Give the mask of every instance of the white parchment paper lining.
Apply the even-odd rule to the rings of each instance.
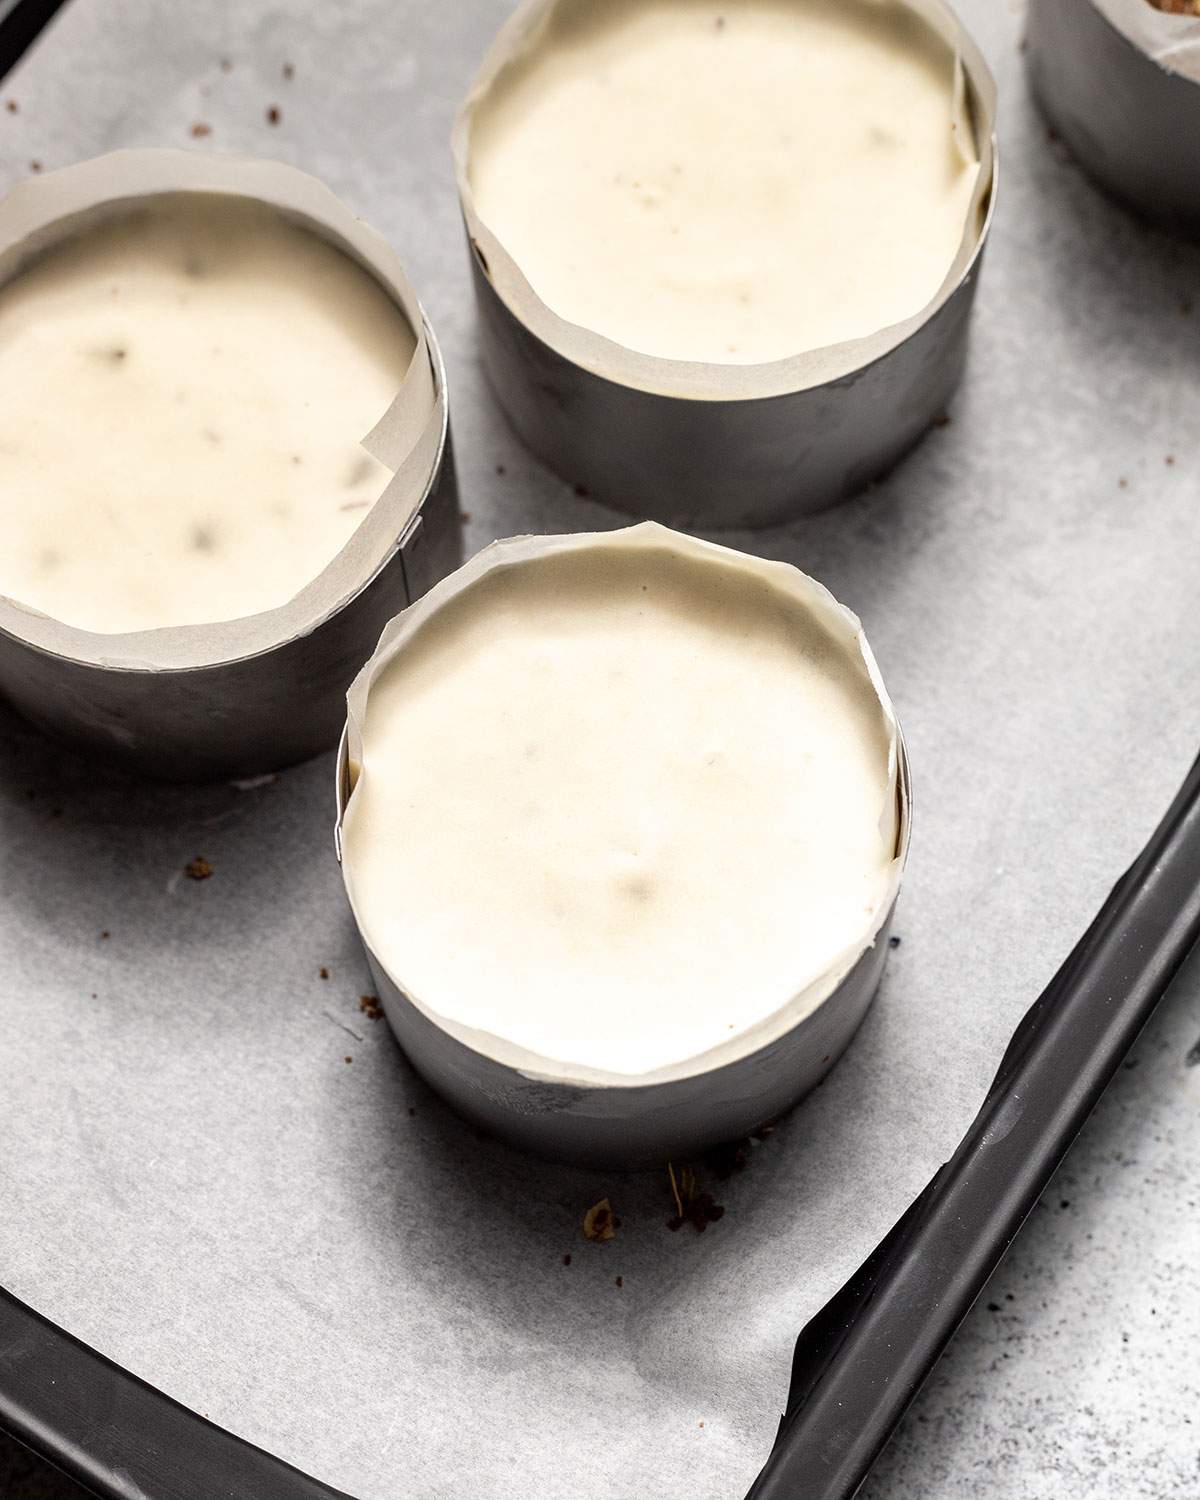
[[[1200,82],[1200,18],[1160,11],[1147,0],[1091,0],[1097,9],[1109,20],[1114,27],[1153,59],[1169,70]]]
[[[495,569],[519,566],[552,555],[584,550],[660,552],[742,570],[768,582],[775,591],[792,599],[800,610],[816,618],[844,651],[848,668],[864,670],[874,691],[889,746],[880,827],[883,844],[895,850],[884,892],[870,912],[857,942],[840,952],[827,969],[786,1004],[713,1049],[646,1073],[625,1075],[542,1057],[491,1031],[469,1027],[439,1013],[429,999],[416,995],[399,974],[389,971],[394,982],[431,1021],[468,1046],[536,1080],[617,1087],[669,1082],[724,1066],[773,1042],[800,1022],[834,991],[865,951],[874,944],[897,896],[908,845],[909,813],[900,770],[901,741],[894,710],[858,617],[840,604],[824,586],[790,564],[769,561],[646,522],[612,532],[543,537],[526,536],[493,542],[387,625],[374,654],[358,674],[348,693],[348,778],[352,790],[340,821],[344,829],[353,823],[360,800],[354,795],[364,770],[364,729],[372,686],[428,620]],[[364,941],[381,963],[385,960],[355,908],[353,871],[342,839],[342,868],[348,896]]]
[[[502,300],[525,325],[561,355],[616,382],[646,391],[696,399],[725,400],[762,398],[786,394],[838,380],[875,361],[906,340],[941,307],[967,275],[981,245],[987,227],[994,187],[996,87],[983,56],[944,0],[902,0],[952,49],[958,140],[974,139],[980,167],[959,250],[937,294],[918,314],[869,336],[765,363],[736,365],[673,360],[640,353],[559,316],[540,299],[515,261],[477,213],[470,181],[471,133],[475,110],[507,69],[539,42],[558,9],[581,0],[526,0],[499,30],[454,121],[452,146],[458,189],[468,234]]]
[[[22,181],[0,201],[0,286],[38,255],[64,238],[127,209],[139,199],[172,192],[216,193],[255,199],[282,211],[349,254],[377,279],[406,315],[417,342],[402,388],[361,446],[394,473],[388,485],[335,558],[286,605],[237,620],[104,635],[64,624],[20,602],[0,596],[0,629],[52,653],[101,667],[175,669],[208,666],[262,653],[311,631],[366,585],[388,558],[425,493],[440,443],[445,392],[437,388],[422,309],[393,249],[314,178],[280,162],[175,150],[125,150]]]

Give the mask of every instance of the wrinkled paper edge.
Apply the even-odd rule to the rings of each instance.
[[[572,1086],[630,1087],[672,1082],[718,1069],[753,1054],[793,1029],[830,997],[876,940],[894,908],[908,851],[910,832],[910,795],[903,739],[894,709],[859,619],[816,580],[790,564],[765,559],[680,533],[652,521],[612,531],[551,536],[524,536],[495,541],[392,620],[383,630],[377,648],[348,689],[346,734],[337,769],[337,842],[347,896],[364,944],[404,997],[436,1026],[471,1049],[516,1071],[529,1080]],[[877,701],[888,742],[886,779],[880,825],[881,840],[895,850],[884,889],[857,942],[841,952],[826,970],[782,1006],[717,1047],[659,1069],[639,1074],[620,1074],[544,1057],[491,1032],[468,1026],[442,1015],[384,963],[356,906],[346,835],[360,801],[355,794],[364,774],[364,730],[372,686],[419,631],[434,616],[496,569],[520,566],[553,555],[591,549],[672,553],[691,560],[737,568],[763,579],[817,620],[844,651],[848,664],[864,672]]]
[[[1090,0],[1096,9],[1128,40],[1167,70],[1200,82],[1200,17],[1173,14],[1160,11],[1146,0]]]
[[[97,633],[66,624],[16,600],[0,595],[0,630],[47,653],[99,668],[148,670],[204,668],[262,654],[314,631],[365,587],[389,559],[425,495],[440,448],[445,393],[437,373],[431,333],[415,293],[390,245],[317,179],[283,163],[249,157],[168,149],[122,150],[19,182],[0,201],[0,287],[57,242],[132,208],[140,200],[169,193],[206,193],[248,198],[274,208],[344,252],[378,281],[408,319],[416,343],[409,368],[390,407],[361,442],[366,451],[392,471],[393,477],[337,555],[285,605],[240,619],[116,634]]]
[[[984,244],[991,221],[996,171],[996,83],[979,49],[944,0],[902,0],[947,46],[954,56],[954,100],[960,139],[974,137],[979,168],[958,253],[935,297],[915,315],[866,337],[759,364],[725,364],[672,360],[640,353],[554,313],[534,290],[521,269],[477,213],[470,181],[471,128],[475,111],[502,73],[540,40],[559,5],[580,0],[526,0],[498,31],[456,116],[452,132],[452,153],[461,207],[472,252],[503,302],[528,329],[565,359],[619,384],[654,394],[702,400],[750,400],[785,395],[844,379],[893,351],[933,317],[968,276]]]

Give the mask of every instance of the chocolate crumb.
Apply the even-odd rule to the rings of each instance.
[[[1070,1200],[1062,1199],[1059,1206],[1061,1210],[1067,1210],[1070,1206]]]
[[[1173,466],[1175,463],[1175,459],[1174,455],[1165,455],[1164,461],[1167,466]]]
[[[203,138],[212,134],[212,127],[208,123],[201,121],[197,121],[192,124],[190,133],[193,138]]]
[[[344,1058],[344,1062],[347,1064],[352,1064],[352,1056],[346,1055]]]
[[[107,930],[105,930],[100,932],[100,940],[109,940],[112,934]]]
[[[733,1176],[742,1172],[747,1164],[746,1152],[742,1143],[734,1142],[720,1147],[710,1153],[707,1159],[707,1165],[719,1182],[726,1182]]]
[[[463,523],[469,523],[472,519],[472,513],[464,510],[460,512],[460,518]]]
[[[562,1265],[569,1267],[572,1262],[572,1257],[570,1253],[565,1253],[562,1258]]]
[[[415,1117],[417,1113],[416,1107],[408,1107],[408,1115],[411,1117]]]
[[[384,1014],[378,996],[365,994],[359,996],[359,1009],[369,1020],[376,1021]]]
[[[289,81],[293,80],[295,73],[294,65],[289,62],[285,62],[282,67],[282,76],[285,81]]]
[[[607,1198],[598,1202],[588,1209],[583,1220],[583,1233],[587,1240],[605,1244],[614,1237],[615,1227],[611,1205]]]
[[[940,428],[944,428],[951,424],[953,419],[949,413],[944,412],[937,415],[933,420],[933,426]]]
[[[495,471],[498,476],[504,476],[506,473],[506,469],[504,464],[497,463],[495,467]]]
[[[590,492],[588,488],[581,483],[576,483],[573,487],[574,494],[581,498],[590,498]]]
[[[11,98],[6,101],[6,108],[9,113],[16,114],[18,111],[19,106],[16,100]]]
[[[281,122],[281,111],[276,105],[270,105],[266,111],[266,119],[269,124],[276,127]]]
[[[1001,1309],[999,1304],[994,1302],[987,1302],[987,1310],[991,1312],[999,1312]]]
[[[30,170],[34,173],[39,173],[43,170],[41,161],[35,159],[30,161]]]
[[[330,976],[329,969],[325,966],[321,966],[318,971],[320,980],[328,980]]]
[[[699,1428],[703,1429],[705,1426],[705,1422],[702,1420],[698,1422]]]
[[[623,1288],[624,1284],[623,1276],[618,1275],[615,1279],[615,1284],[618,1289]]]
[[[1128,480],[1124,477],[1119,477],[1118,484],[1119,488],[1124,489],[1128,487]]]
[[[214,872],[212,864],[205,858],[197,855],[185,868],[185,873],[191,880],[200,881],[210,878]]]
[[[889,938],[889,946],[892,950],[898,948],[901,944],[901,937],[892,934]]]

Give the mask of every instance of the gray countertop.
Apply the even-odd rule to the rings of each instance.
[[[865,497],[807,522],[729,541],[804,566],[862,616],[904,723],[916,779],[915,843],[880,1002],[832,1077],[723,1184],[707,1174],[729,1212],[703,1236],[669,1233],[666,1181],[545,1168],[478,1137],[435,1102],[357,1001],[369,983],[331,855],[332,759],[328,755],[257,788],[168,789],[99,774],[0,711],[0,1283],[185,1402],[365,1500],[439,1496],[739,1500],[771,1445],[795,1333],[949,1154],[982,1095],[1011,1030],[1156,821],[1200,743],[1197,534],[1200,524],[1200,251],[1144,229],[1096,195],[1050,139],[1029,102],[1019,55],[1020,8],[994,0],[962,0],[1000,82],[1001,198],[980,289],[970,368],[950,422]],[[280,156],[319,175],[396,243],[446,353],[469,550],[505,533],[608,527],[620,520],[542,471],[508,434],[482,382],[447,143],[451,114],[507,0],[351,0],[179,7],[164,0],[74,0],[0,91],[0,183],[123,145],[193,144]],[[1200,1070],[1185,1061],[1200,1032],[1200,966],[1192,962],[1144,1036],[866,1487],[870,1500],[1176,1497],[1200,1491]],[[624,1220],[612,1245],[588,1245],[578,1230],[585,1207],[607,1193]],[[197,853],[216,868],[202,884],[180,877]]]

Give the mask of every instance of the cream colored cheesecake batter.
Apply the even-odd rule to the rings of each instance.
[[[504,1040],[506,1060],[521,1054],[633,1078],[677,1065],[749,1031],[867,943],[892,889],[896,834],[890,764],[891,726],[855,646],[734,554],[712,547],[701,560],[664,545],[660,528],[640,528],[490,572],[432,614],[375,678],[367,702],[361,772],[343,830],[344,873],[365,939],[391,975],[421,1004],[458,1028]]]
[[[553,312],[639,352],[674,359],[738,364],[769,361],[871,334],[917,313],[938,293],[963,240],[978,167],[975,146],[955,108],[955,60],[949,45],[898,0],[566,0],[531,49],[501,75],[476,107],[471,130],[470,182],[479,215]]]
[[[283,605],[320,573],[346,542],[392,476],[359,445],[398,393],[416,344],[408,319],[373,278],[333,246],[261,204],[230,196],[167,195],[61,243],[0,290],[0,593],[72,625],[107,633],[233,619]]]

